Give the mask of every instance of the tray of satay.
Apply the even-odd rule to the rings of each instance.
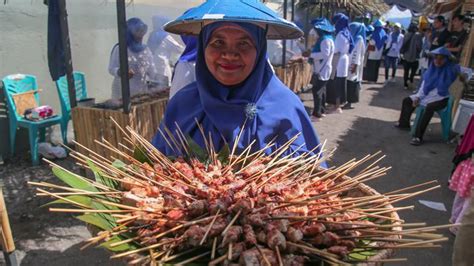
[[[448,239],[435,231],[449,225],[428,226],[424,223],[408,223],[401,219],[398,213],[404,210],[411,210],[414,206],[394,206],[394,204],[438,188],[434,181],[383,193],[376,191],[364,183],[384,176],[390,168],[377,166],[383,155],[379,152],[335,166],[326,167],[334,151],[324,151],[320,146],[308,152],[300,152],[292,144],[296,137],[276,149],[272,143],[261,149],[253,149],[251,145],[238,152],[236,146],[226,146],[217,152],[209,138],[203,149],[178,129],[174,136],[168,129],[160,130],[168,144],[179,156],[167,157],[131,128],[121,129],[126,137],[116,148],[106,140],[97,141],[100,147],[116,153],[109,158],[102,157],[99,152],[83,147],[87,154],[71,151],[71,156],[91,174],[92,178],[83,177],[46,160],[51,165],[53,173],[64,182],[64,186],[42,182],[30,182],[37,190],[37,195],[55,199],[49,204],[51,212],[75,213],[77,219],[86,222],[93,236],[83,246],[100,246],[111,251],[111,259],[121,259],[132,265],[158,265],[291,265],[378,264],[388,262],[404,262],[406,258],[394,258],[394,252],[400,249],[435,248]]]

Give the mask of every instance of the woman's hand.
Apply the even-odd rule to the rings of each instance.
[[[133,70],[130,69],[128,72],[128,77],[129,79],[133,78],[134,74],[135,74]]]
[[[415,109],[419,104],[420,102],[420,98],[417,97],[413,99],[413,104],[412,104]]]
[[[350,72],[352,73],[356,73],[357,65],[355,64],[351,64],[350,68]]]

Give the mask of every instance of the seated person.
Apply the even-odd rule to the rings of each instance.
[[[441,110],[447,106],[449,98],[449,88],[461,72],[460,66],[452,61],[454,56],[444,47],[440,47],[430,52],[430,55],[434,57],[431,64],[424,74],[422,80],[420,87],[417,93],[408,97],[403,100],[401,112],[399,120],[395,126],[401,128],[410,129],[410,118],[416,107],[420,105],[425,107],[423,114],[416,126],[415,133],[410,144],[417,146],[422,144],[424,133],[435,111]]]

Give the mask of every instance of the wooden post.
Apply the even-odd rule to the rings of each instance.
[[[58,5],[59,3],[59,18],[61,33],[61,39],[64,51],[64,56],[66,75],[67,79],[69,99],[71,108],[77,107],[76,93],[73,74],[73,70],[71,52],[68,25],[66,6],[65,0],[59,0]]]
[[[286,39],[284,39],[282,40],[283,44],[282,59],[282,67],[285,68],[286,66]],[[284,19],[287,19],[287,8],[288,0],[284,0],[283,5],[283,15]]]
[[[0,187],[0,211],[1,239],[1,243],[4,255],[7,265],[18,265],[15,254],[14,255],[15,247],[9,221],[8,214],[4,200],[3,193],[3,187]]]
[[[127,115],[130,111],[131,106],[130,101],[130,93],[128,73],[129,69],[128,62],[128,54],[126,38],[126,31],[127,27],[126,20],[126,15],[125,0],[116,0],[117,16],[118,35],[119,45],[119,53],[121,85],[122,93],[123,112]]]

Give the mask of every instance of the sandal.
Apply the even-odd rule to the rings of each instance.
[[[416,137],[414,137],[410,142],[410,144],[416,146],[420,146],[422,144],[422,140],[420,138]]]

